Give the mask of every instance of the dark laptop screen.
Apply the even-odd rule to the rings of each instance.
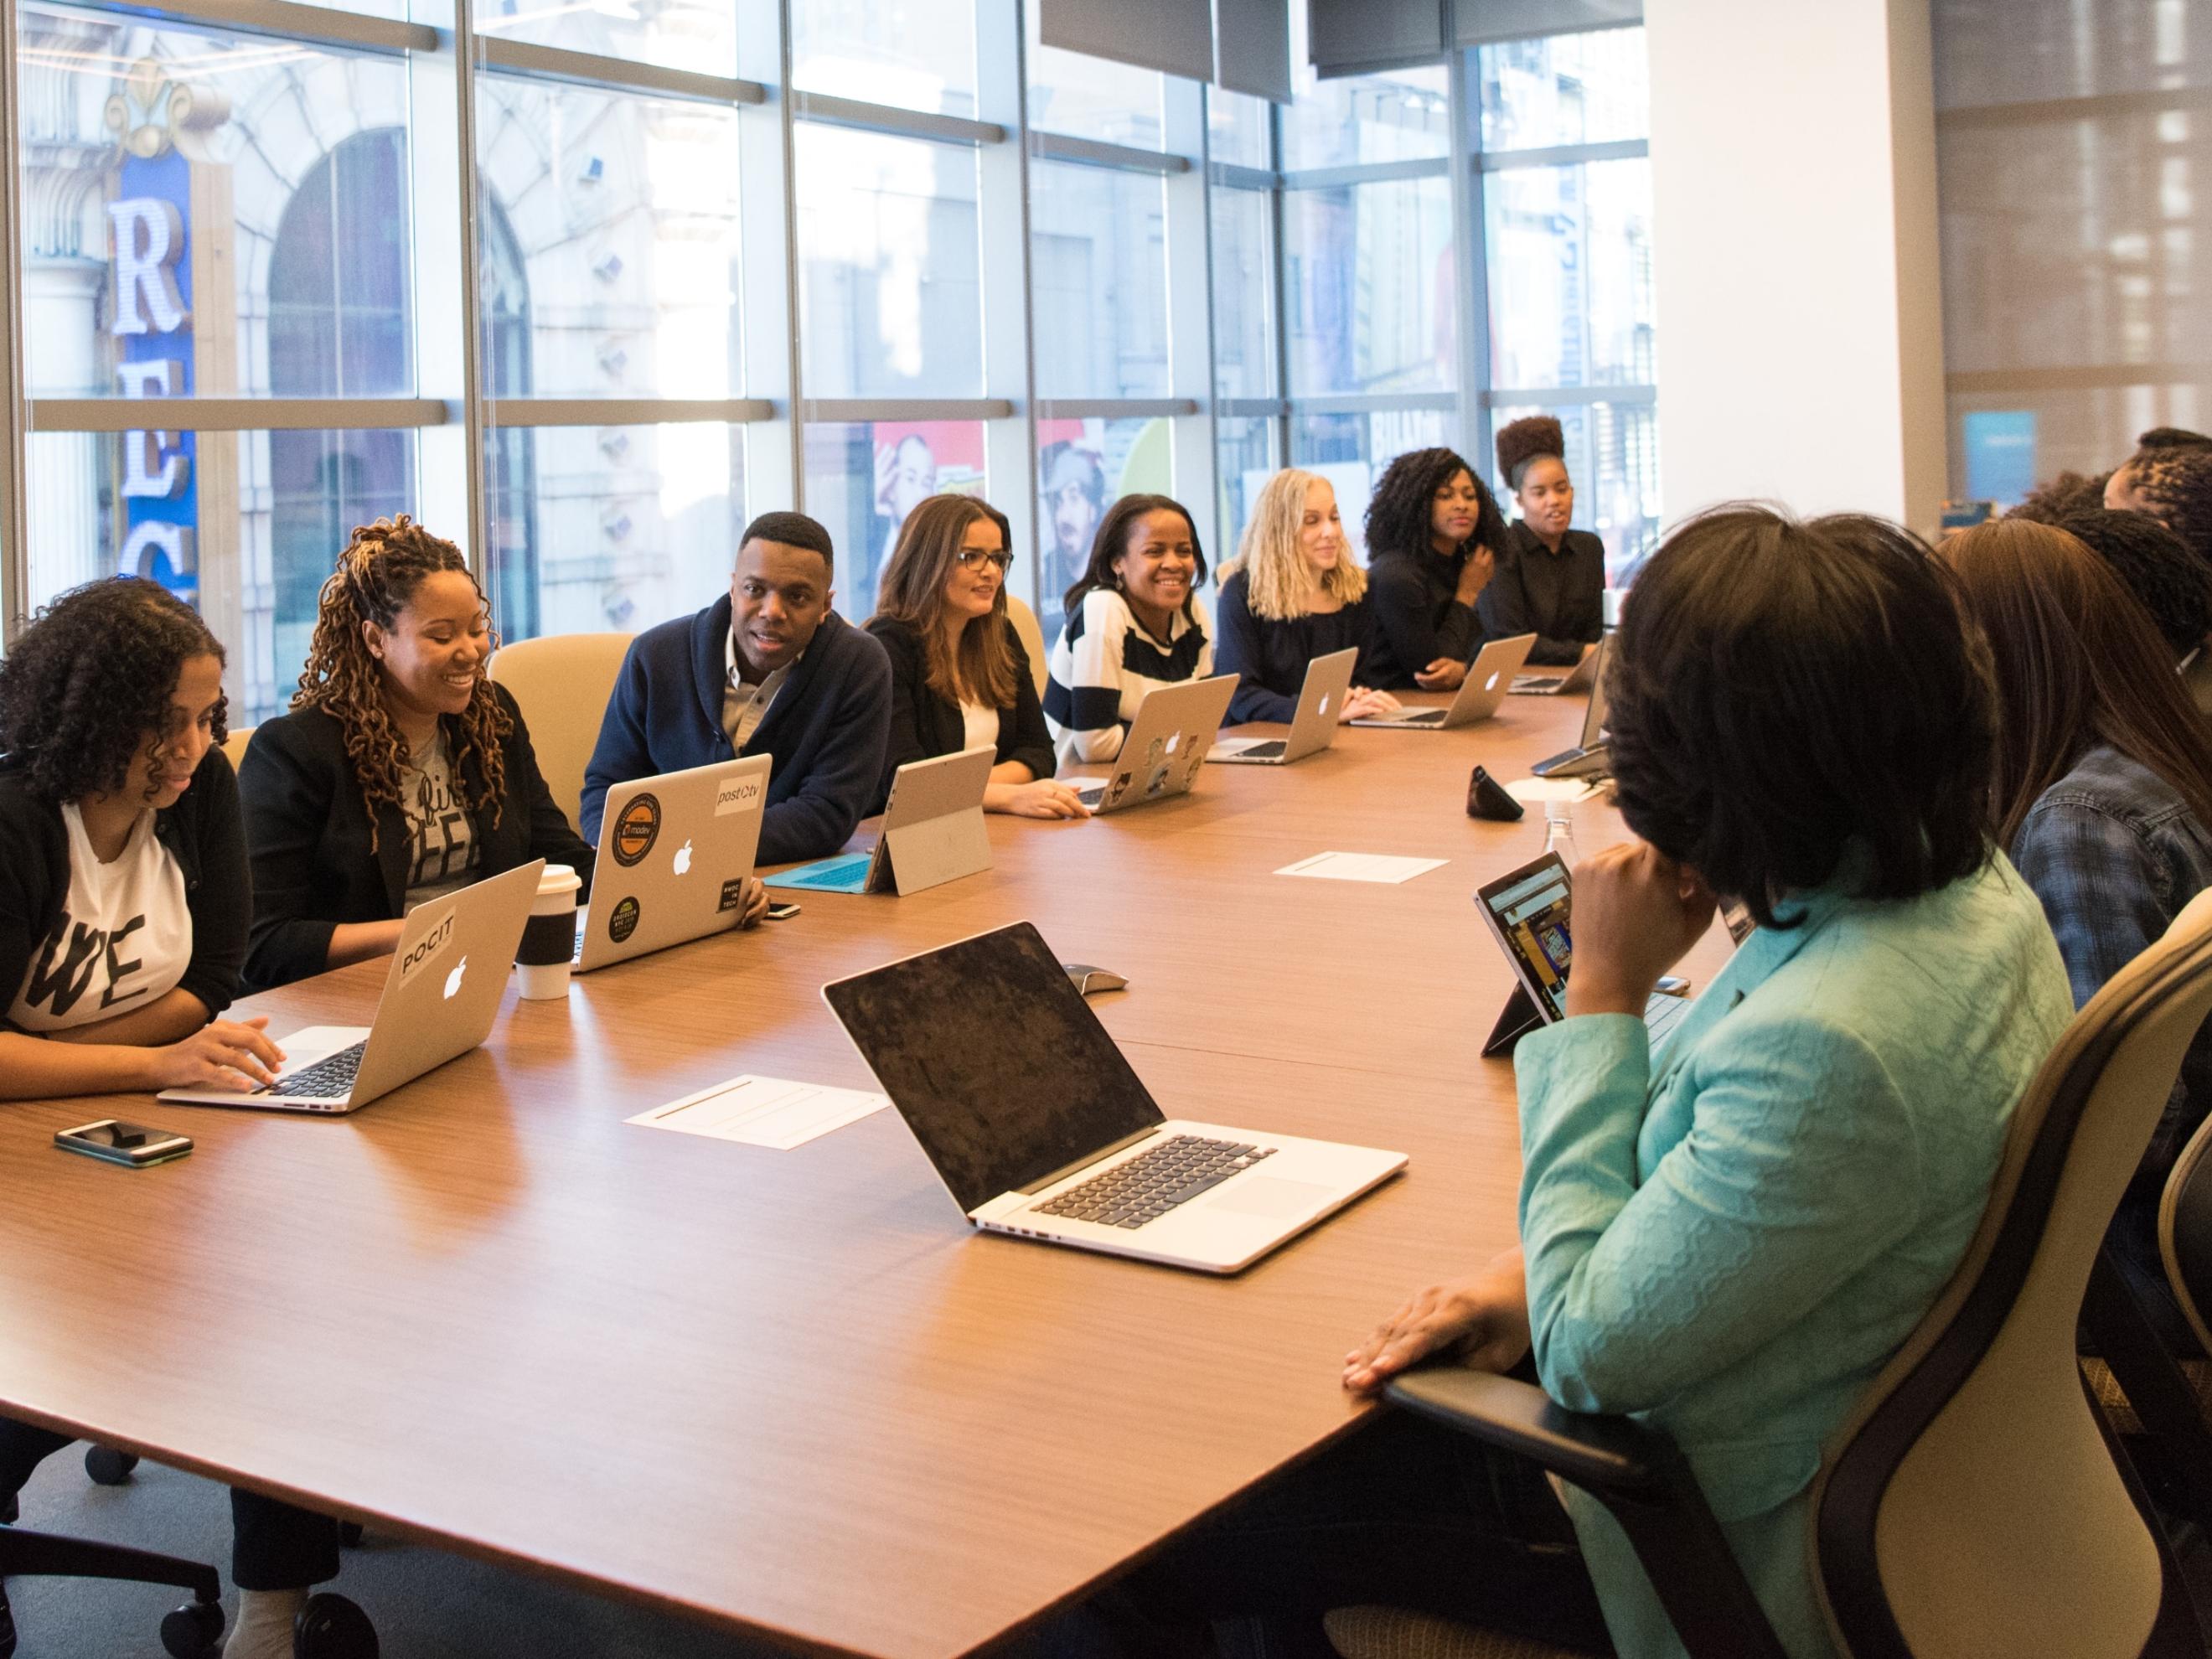
[[[1032,924],[1020,923],[826,986],[823,995],[964,1212],[1164,1120],[1160,1111]]]
[[[1579,746],[1585,750],[1595,747],[1604,738],[1608,712],[1604,676],[1607,642],[1602,637],[1597,645],[1592,665],[1593,678]]]

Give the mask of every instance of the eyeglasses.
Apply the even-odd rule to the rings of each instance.
[[[1002,550],[989,551],[962,546],[956,554],[957,565],[964,570],[974,570],[980,563],[988,562],[1003,574],[1010,570],[1014,557],[1009,551]]]

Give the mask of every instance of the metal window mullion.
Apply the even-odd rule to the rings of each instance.
[[[939,398],[893,398],[801,399],[800,416],[807,422],[867,423],[891,421],[985,421],[1007,418],[1017,411],[1011,398],[981,397]]]
[[[1601,404],[1620,406],[1649,406],[1656,403],[1656,383],[1644,383],[1584,385],[1573,386],[1527,387],[1486,389],[1480,395],[1485,409],[1533,405],[1541,407],[1575,407]]]
[[[1152,150],[1048,131],[1031,131],[1024,141],[1030,152],[1041,159],[1122,171],[1167,175],[1189,172],[1193,161],[1186,155]]]
[[[788,398],[789,498],[796,510],[805,510],[804,396],[802,330],[804,326],[801,266],[797,234],[797,165],[795,149],[796,100],[792,89],[795,58],[793,41],[793,0],[778,0],[778,84],[781,146],[783,252],[787,347],[785,367]]]
[[[1009,415],[985,425],[986,487],[1007,520],[1015,552],[1027,577],[1011,582],[1012,590],[1041,611],[1045,603],[1039,501],[1030,198],[1031,176],[1025,32],[1021,0],[981,0],[974,7],[979,111],[1013,135],[1010,147],[982,149],[976,156],[979,252],[985,259],[978,295],[986,392],[1005,397]]]
[[[701,423],[739,424],[772,420],[776,413],[773,402],[764,398],[575,398],[520,397],[486,400],[485,425],[494,429],[638,426]]]
[[[1449,103],[1453,151],[1453,200],[1462,228],[1458,244],[1466,276],[1456,288],[1462,439],[1480,477],[1488,475],[1492,463],[1492,434],[1489,407],[1483,396],[1492,370],[1490,331],[1486,198],[1480,140],[1479,78],[1469,73],[1470,48],[1454,52],[1450,64]]]
[[[795,118],[941,143],[980,144],[1006,143],[1009,134],[1000,124],[870,103],[820,93],[797,91],[786,94]]]
[[[455,75],[457,161],[460,174],[459,237],[461,267],[460,299],[463,338],[461,387],[465,450],[462,470],[468,497],[469,562],[481,588],[490,590],[489,515],[484,473],[486,416],[483,399],[482,259],[479,246],[479,220],[483,186],[477,161],[475,76],[477,46],[471,0],[454,0],[451,40]]]
[[[1200,414],[1202,402],[1195,398],[1172,396],[1155,398],[1041,398],[1034,400],[1038,420],[1181,418]]]
[[[357,52],[365,51],[394,55],[438,51],[442,44],[440,30],[422,24],[376,17],[287,0],[151,0],[151,3],[120,3],[116,0],[76,0],[86,10],[156,23],[166,22]]]
[[[1289,378],[1286,194],[1282,167],[1284,155],[1283,125],[1286,116],[1285,106],[1270,102],[1268,108],[1270,162],[1276,180],[1269,191],[1271,242],[1270,276],[1273,288],[1273,325],[1274,367],[1273,390],[1281,406],[1275,416],[1277,437],[1273,457],[1279,468],[1291,465],[1291,422]]]
[[[288,430],[409,430],[443,426],[454,417],[451,405],[441,398],[253,398],[187,397],[153,399],[106,397],[29,399],[23,429],[40,432],[116,433],[146,429],[157,420],[162,430],[220,432]]]
[[[1210,504],[1216,514],[1214,542],[1218,550],[1225,544],[1228,528],[1224,507],[1228,495],[1221,485],[1220,428],[1221,384],[1218,356],[1218,290],[1212,193],[1217,176],[1212,156],[1212,106],[1218,89],[1210,84],[1201,88],[1201,165],[1206,332],[1206,390],[1205,412],[1208,450],[1212,457]]]
[[[1443,156],[1285,171],[1281,176],[1285,187],[1297,190],[1334,189],[1376,183],[1447,177],[1453,165],[1449,155]]]
[[[1478,152],[1478,164],[1484,172],[1556,167],[1616,161],[1649,158],[1649,141],[1644,139],[1565,145],[1515,150]]]
[[[484,72],[539,81],[550,81],[620,93],[639,94],[721,105],[757,105],[765,103],[769,90],[760,83],[739,78],[669,68],[656,64],[614,58],[485,34],[478,37]]]
[[[17,0],[0,0],[0,376],[4,376],[5,410],[0,412],[0,644],[12,642],[15,628],[28,609],[31,589],[25,500],[26,365],[21,314],[22,261],[21,190],[21,95]]]

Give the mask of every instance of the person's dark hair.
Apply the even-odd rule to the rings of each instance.
[[[1967,615],[1988,641],[2001,716],[1992,798],[1998,841],[2008,848],[2035,800],[2064,776],[2094,743],[2105,742],[2160,776],[2184,798],[2201,823],[2212,826],[2212,737],[2175,673],[2150,619],[2109,566],[2075,536],[2054,526],[2000,520],[1948,538],[1942,548]]]
[[[835,573],[834,548],[828,529],[811,517],[796,512],[778,511],[762,514],[748,524],[737,544],[739,550],[753,540],[761,539],[818,552],[832,577]]]
[[[2068,471],[2035,487],[2004,517],[2047,524],[2056,523],[2076,513],[2102,507],[2106,485],[2111,476],[2110,472],[2092,476]]]
[[[2055,526],[2081,542],[2111,568],[2134,598],[2142,604],[2177,659],[2201,646],[2212,629],[2212,570],[2197,560],[2173,532],[2147,514],[2104,509],[2100,507],[2077,511],[2057,520]]]
[[[36,614],[0,664],[0,746],[35,795],[56,805],[124,788],[132,763],[168,730],[172,701],[184,662],[202,654],[224,659],[224,652],[198,614],[156,582],[132,575],[100,579],[64,592]],[[214,737],[218,743],[228,734],[226,697],[215,707]]]
[[[1207,579],[1207,567],[1194,517],[1182,503],[1160,494],[1135,494],[1121,496],[1108,508],[1097,528],[1085,569],[1063,596],[1063,611],[1070,618],[1076,615],[1088,592],[1097,588],[1118,589],[1120,581],[1112,566],[1127,550],[1131,531],[1143,516],[1155,511],[1171,511],[1182,516],[1188,526],[1195,563],[1191,597],[1187,599],[1183,607],[1186,617],[1194,618],[1195,592]]]
[[[1431,527],[1435,492],[1464,470],[1474,483],[1479,504],[1475,530],[1450,558],[1455,568],[1474,548],[1486,547],[1502,553],[1507,542],[1507,523],[1496,499],[1477,469],[1448,447],[1410,451],[1394,459],[1377,482],[1364,515],[1365,540],[1370,557],[1386,550],[1433,556]]]
[[[1945,570],[1911,532],[1875,518],[1842,514],[1803,522],[1766,507],[1732,504],[1678,526],[1641,572],[1607,665],[1610,754],[1624,820],[1661,853],[1697,870],[1717,893],[1741,900],[1761,926],[1779,926],[1775,908],[1790,894],[1832,881],[1853,848],[1864,848],[1863,896],[1904,900],[1939,888],[1982,866],[1991,853],[1989,811],[1996,715],[1985,650],[1966,624]]]
[[[2212,568],[2212,447],[2172,446],[2139,451],[2124,467],[2128,486],[2142,509],[2174,532],[2208,568]]]
[[[1509,423],[1496,433],[1494,446],[1501,472],[1512,489],[1518,491],[1527,466],[1537,459],[1548,457],[1564,461],[1565,437],[1562,422],[1553,416],[1531,415]]]
[[[2150,451],[2179,448],[2212,447],[2212,436],[2185,428],[2161,425],[2139,434],[2137,445],[2139,450]]]

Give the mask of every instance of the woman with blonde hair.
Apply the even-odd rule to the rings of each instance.
[[[307,662],[289,713],[257,727],[239,775],[255,897],[245,979],[249,989],[262,989],[391,952],[412,906],[538,858],[574,866],[588,882],[594,857],[549,794],[513,695],[489,681],[484,668],[497,643],[483,597],[459,549],[402,515],[357,529],[322,590]]]
[[[1255,500],[1235,559],[1224,567],[1216,611],[1217,669],[1241,677],[1225,723],[1291,720],[1310,661],[1351,647],[1361,652],[1353,693],[1340,706],[1339,719],[1345,721],[1401,706],[1389,692],[1370,690],[1370,613],[1366,573],[1350,557],[1332,485],[1316,474],[1287,468],[1271,477]]]
[[[997,509],[976,498],[943,493],[927,498],[908,515],[880,581],[878,611],[866,625],[890,656],[893,684],[890,737],[884,774],[872,811],[881,811],[900,764],[972,748],[991,748],[995,760],[984,795],[984,810],[1035,817],[1070,818],[1088,816],[1072,787],[1054,780],[1054,757],[1027,653],[1007,616],[1006,574],[1012,559],[1009,523]]]

